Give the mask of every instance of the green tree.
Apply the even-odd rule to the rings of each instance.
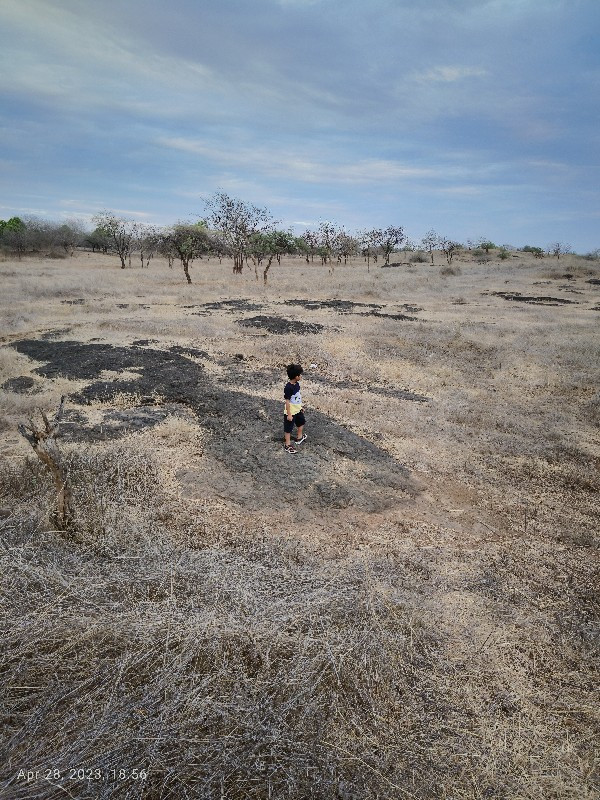
[[[389,265],[391,253],[404,241],[405,237],[403,228],[398,226],[389,226],[385,229],[376,229],[374,232],[376,245],[381,251],[385,257],[385,264]]]
[[[179,258],[188,284],[192,283],[189,268],[193,261],[211,252],[211,239],[210,234],[203,222],[193,224],[178,223],[165,231],[162,235],[162,244],[161,251],[173,258]]]
[[[304,243],[303,249],[306,255],[306,263],[309,263],[309,255],[311,264],[314,260],[314,256],[318,253],[320,245],[318,232],[307,230],[300,237]]]
[[[527,245],[522,248],[522,252],[531,253],[534,257],[539,258],[543,258],[544,254],[544,250],[540,247]]]
[[[20,218],[15,216],[7,220],[0,220],[0,242],[4,245],[11,251],[15,252],[20,260],[27,249],[28,243],[28,225]]]
[[[490,250],[496,248],[496,245],[485,237],[480,237],[476,243],[477,247],[482,249],[489,255]]]
[[[15,216],[7,220],[0,220],[0,237],[6,232],[13,232],[25,229],[26,225],[20,217]]]
[[[263,281],[266,286],[267,283],[269,270],[275,258],[280,265],[282,256],[294,254],[297,250],[297,246],[296,239],[290,231],[273,230],[266,233],[255,233],[251,238],[249,251],[255,266],[255,273],[258,281],[258,272],[257,267],[261,265],[263,260],[267,262],[263,272]]]
[[[84,240],[87,245],[92,248],[94,254],[97,250],[103,254],[107,254],[111,246],[111,242],[105,230],[97,227],[95,229],[86,235]]]
[[[336,250],[338,238],[341,232],[340,228],[333,223],[328,221],[323,221],[319,223],[318,234],[318,252],[321,257],[322,263],[325,264],[329,261],[330,265],[330,272],[333,272],[332,257]]]

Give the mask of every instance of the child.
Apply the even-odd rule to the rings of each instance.
[[[306,422],[302,407],[302,403],[299,379],[303,372],[302,366],[294,364],[287,365],[287,374],[289,379],[284,388],[284,398],[285,402],[284,419],[284,433],[285,441],[284,448],[286,453],[292,454],[296,454],[297,451],[290,441],[290,436],[295,424],[297,427],[297,436],[295,440],[296,445],[302,444],[307,438],[306,434],[303,434],[303,428]]]

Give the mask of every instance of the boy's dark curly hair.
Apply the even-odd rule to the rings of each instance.
[[[303,369],[301,365],[295,364],[289,364],[286,369],[288,377],[291,380],[303,374]]]

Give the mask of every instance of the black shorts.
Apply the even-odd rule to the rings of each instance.
[[[286,413],[284,416],[284,433],[291,433],[295,424],[298,428],[303,426],[306,422],[305,417],[303,411],[301,411],[294,415],[293,416],[292,421],[288,421]]]

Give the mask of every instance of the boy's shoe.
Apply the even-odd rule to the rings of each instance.
[[[303,443],[307,439],[307,435],[306,434],[302,434],[304,435],[300,438],[296,438],[294,441],[295,445],[299,445]]]
[[[296,454],[298,451],[291,445],[284,445],[284,450],[289,454]]]

